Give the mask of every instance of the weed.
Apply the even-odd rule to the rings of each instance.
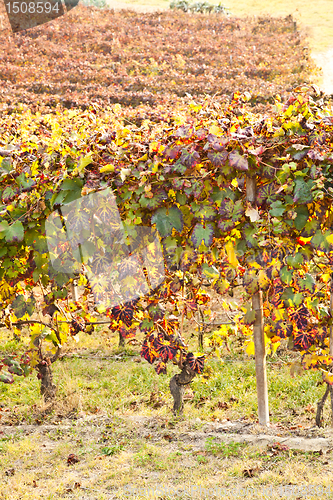
[[[197,460],[199,464],[204,464],[208,463],[208,458],[206,456],[202,455],[197,455],[196,457],[196,461]]]
[[[123,450],[123,445],[117,444],[116,445],[104,447],[101,451],[102,453],[103,454],[107,456],[112,456],[118,453]]]
[[[246,445],[245,443],[230,442],[230,443],[217,442],[215,437],[210,437],[212,438],[207,438],[205,445],[207,451],[211,453],[215,456],[220,455],[226,458],[239,456],[240,452]]]

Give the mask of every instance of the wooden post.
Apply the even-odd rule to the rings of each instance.
[[[333,425],[333,387],[327,381],[326,386],[326,390],[321,400],[317,404],[316,421],[316,425],[319,427],[323,426],[323,411],[326,400],[330,393],[331,405],[331,421]],[[331,274],[330,289],[330,313],[332,317],[333,311],[333,273]],[[333,326],[330,324],[329,347],[329,355],[333,357]],[[330,370],[332,370],[332,366],[331,364]]]
[[[253,328],[255,355],[256,377],[257,394],[258,408],[259,424],[264,425],[269,425],[269,416],[268,393],[267,383],[266,362],[266,354],[264,334],[264,323],[262,301],[262,292],[260,290],[252,296],[252,306],[255,311],[255,322]],[[256,209],[256,178],[246,177],[246,197],[248,202]]]
[[[71,283],[70,286],[71,291],[72,295],[72,300],[74,301],[78,301],[79,297],[78,296],[78,288],[76,283]]]
[[[330,312],[332,318],[333,310],[333,273],[331,274],[330,289]],[[333,357],[333,327],[331,323],[330,327],[329,348],[329,355]],[[328,384],[330,394],[331,404],[331,423],[333,426],[333,386]],[[331,368],[332,370],[332,365]]]

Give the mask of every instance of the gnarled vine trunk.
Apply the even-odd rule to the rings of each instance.
[[[53,381],[53,376],[51,368],[51,364],[49,364],[44,361],[38,364],[38,377],[41,382],[40,392],[42,396],[44,396],[45,401],[49,401],[55,398],[57,388]]]
[[[58,359],[61,349],[60,345],[52,358],[46,357],[43,356],[40,350],[40,358],[41,360],[36,367],[38,371],[38,378],[41,382],[40,392],[42,396],[44,396],[45,401],[50,401],[54,400],[56,394],[57,388],[53,381],[53,376],[51,367],[54,362]]]
[[[119,342],[118,347],[121,348],[125,348],[125,339],[119,331]]]
[[[189,366],[185,361],[181,373],[175,375],[171,378],[169,386],[170,387],[170,391],[174,399],[173,413],[176,415],[182,413],[183,409],[183,398],[185,390],[185,386],[189,384],[192,381],[196,374]]]

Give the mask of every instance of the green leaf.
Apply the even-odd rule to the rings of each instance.
[[[256,317],[255,310],[253,310],[251,304],[247,303],[244,307],[247,309],[243,318],[245,324],[249,325],[253,325],[255,322]]]
[[[157,208],[162,205],[164,200],[167,199],[167,195],[165,191],[163,190],[159,190],[161,191],[153,192],[154,196],[151,198],[147,198],[144,192],[141,196],[139,200],[139,204],[144,208],[149,208],[147,209],[153,210]]]
[[[19,362],[16,360],[12,358],[8,357],[9,358],[4,358],[2,361],[8,368],[9,373],[18,375],[19,376],[25,375],[24,374],[24,372]]]
[[[15,186],[7,186],[2,193],[1,198],[2,202],[6,205],[9,201],[11,199],[19,194],[19,188]]]
[[[243,318],[244,323],[248,325],[253,325],[255,322],[256,315],[255,310],[254,310],[250,309],[252,310],[247,311]]]
[[[206,247],[209,247],[212,243],[214,234],[214,230],[212,224],[209,223],[204,226],[203,224],[199,223],[197,223],[194,227],[191,235],[191,239],[193,243],[196,248],[199,248],[203,241]]]
[[[215,279],[219,278],[219,272],[214,266],[210,267],[207,263],[203,263],[201,267],[202,271],[208,278]]]
[[[296,253],[293,257],[292,255],[287,256],[286,261],[288,265],[294,268],[300,268],[302,263],[303,263],[303,257],[300,253]]]
[[[12,171],[13,169],[11,161],[11,158],[7,157],[3,158],[4,157],[0,157],[0,172],[1,174],[6,175]]]
[[[308,151],[310,148],[310,146],[308,146],[300,144],[293,144],[293,146],[289,147],[286,151],[286,153],[289,153],[292,158],[297,161],[301,160],[302,159],[306,156]]]
[[[0,372],[0,382],[11,384],[15,381],[14,380],[13,375],[7,372]]]
[[[299,177],[295,179],[295,183],[294,192],[293,202],[301,204],[302,203],[306,204],[311,202],[313,197],[312,196],[311,190],[314,185],[314,181],[310,179],[306,183],[303,178]]]
[[[180,205],[185,205],[187,202],[187,198],[185,194],[179,192],[178,191],[176,195],[177,203]]]
[[[30,298],[26,301],[23,295],[19,294],[21,295],[17,295],[11,305],[15,315],[18,319],[20,319],[27,313],[31,316],[34,310],[35,304],[35,299],[32,297]]]
[[[227,198],[221,201],[221,205],[219,211],[221,217],[218,222],[218,226],[221,231],[225,232],[235,227],[236,223],[241,219],[244,213],[244,209],[242,200],[239,200],[234,203],[231,199]]]
[[[285,266],[281,268],[280,273],[280,277],[282,281],[288,285],[292,283],[293,279],[293,274],[291,270],[288,270],[287,266]]]
[[[300,206],[295,209],[297,214],[296,218],[294,220],[294,224],[296,228],[296,229],[301,230],[304,228],[307,222],[309,217],[309,213],[307,207],[305,206]]]
[[[180,163],[188,168],[192,168],[197,164],[200,162],[200,155],[195,151],[188,152],[185,148],[182,152],[180,159]]]
[[[223,294],[228,290],[230,286],[228,281],[222,278],[221,278],[217,280],[213,285],[214,290],[219,294]]]
[[[22,172],[15,180],[19,187],[24,189],[27,188],[28,188],[33,185],[35,181],[32,178],[26,177],[25,173]]]
[[[271,208],[269,211],[270,215],[273,217],[278,217],[282,216],[286,208],[286,207],[282,202],[281,200],[277,200],[271,204]]]
[[[65,179],[61,185],[60,188],[62,191],[74,191],[78,189],[81,189],[83,185],[83,181],[81,179],[77,178],[75,179]]]
[[[21,222],[16,220],[13,224],[9,225],[6,221],[4,221],[0,223],[0,230],[3,234],[7,243],[14,243],[22,241],[24,237],[24,228]]]
[[[77,199],[81,197],[81,191],[83,184],[83,180],[79,178],[73,179],[65,179],[60,187],[60,192],[53,195],[51,199],[51,206],[53,207],[55,204],[68,203]]]
[[[219,151],[208,152],[207,156],[208,158],[215,167],[219,167],[225,164],[228,158],[228,154],[226,150],[222,150],[224,151],[218,152]]]
[[[193,202],[191,205],[192,210],[195,216],[196,217],[205,220],[210,220],[214,218],[216,214],[216,210],[214,206],[209,205],[205,203],[199,204]]]
[[[52,331],[47,335],[45,336],[45,340],[51,342],[56,346],[60,345],[59,344],[59,341],[54,331]]]
[[[158,231],[162,237],[171,235],[172,229],[175,229],[179,232],[181,232],[183,228],[183,217],[182,213],[178,207],[173,206],[168,209],[163,207],[157,210],[152,217],[152,223],[155,224]]]
[[[311,241],[311,246],[318,249],[322,251],[326,251],[330,249],[330,245],[326,238],[327,234],[325,235],[322,231],[318,230],[312,238]]]
[[[303,279],[299,278],[297,281],[300,290],[304,291],[308,291],[311,293],[313,293],[315,289],[315,280],[311,274],[307,273],[306,272]]]

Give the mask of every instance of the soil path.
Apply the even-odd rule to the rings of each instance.
[[[329,48],[326,52],[318,53],[317,54],[313,53],[312,56],[318,67],[322,68],[322,74],[323,72],[322,81],[319,86],[327,94],[333,94],[333,48]]]
[[[160,8],[155,6],[149,5],[140,5],[133,3],[127,3],[116,0],[106,0],[107,4],[112,8],[116,10],[126,9],[133,10],[144,13],[147,12],[152,12],[166,10],[166,9],[162,7]]]
[[[182,422],[177,426],[168,432],[173,443],[179,441],[191,443],[195,451],[204,451],[207,438],[215,438],[219,442],[229,443],[234,442],[244,443],[257,446],[261,448],[278,443],[292,449],[314,452],[318,451],[327,452],[333,450],[333,433],[331,429],[321,429],[313,427],[290,431],[282,426],[272,424],[266,428],[254,423],[237,421],[228,421],[217,423],[202,421],[198,418],[188,423],[189,427],[199,426],[201,430],[193,431],[185,430],[186,423]],[[163,420],[158,417],[133,416],[126,417],[129,428],[134,428],[138,437],[145,438],[149,437],[151,442],[162,442],[165,431]],[[29,425],[16,425],[12,426],[4,425],[0,428],[2,437],[7,437],[21,434],[22,436],[32,434],[39,435],[42,440],[46,440],[45,436],[49,431],[70,430],[73,426],[73,421],[67,420],[57,424]],[[77,435],[83,437],[87,433],[91,435],[96,432],[96,440],[102,433],[101,429],[103,425],[112,423],[113,420],[105,416],[98,417],[92,416],[87,416],[78,419],[75,423]]]

